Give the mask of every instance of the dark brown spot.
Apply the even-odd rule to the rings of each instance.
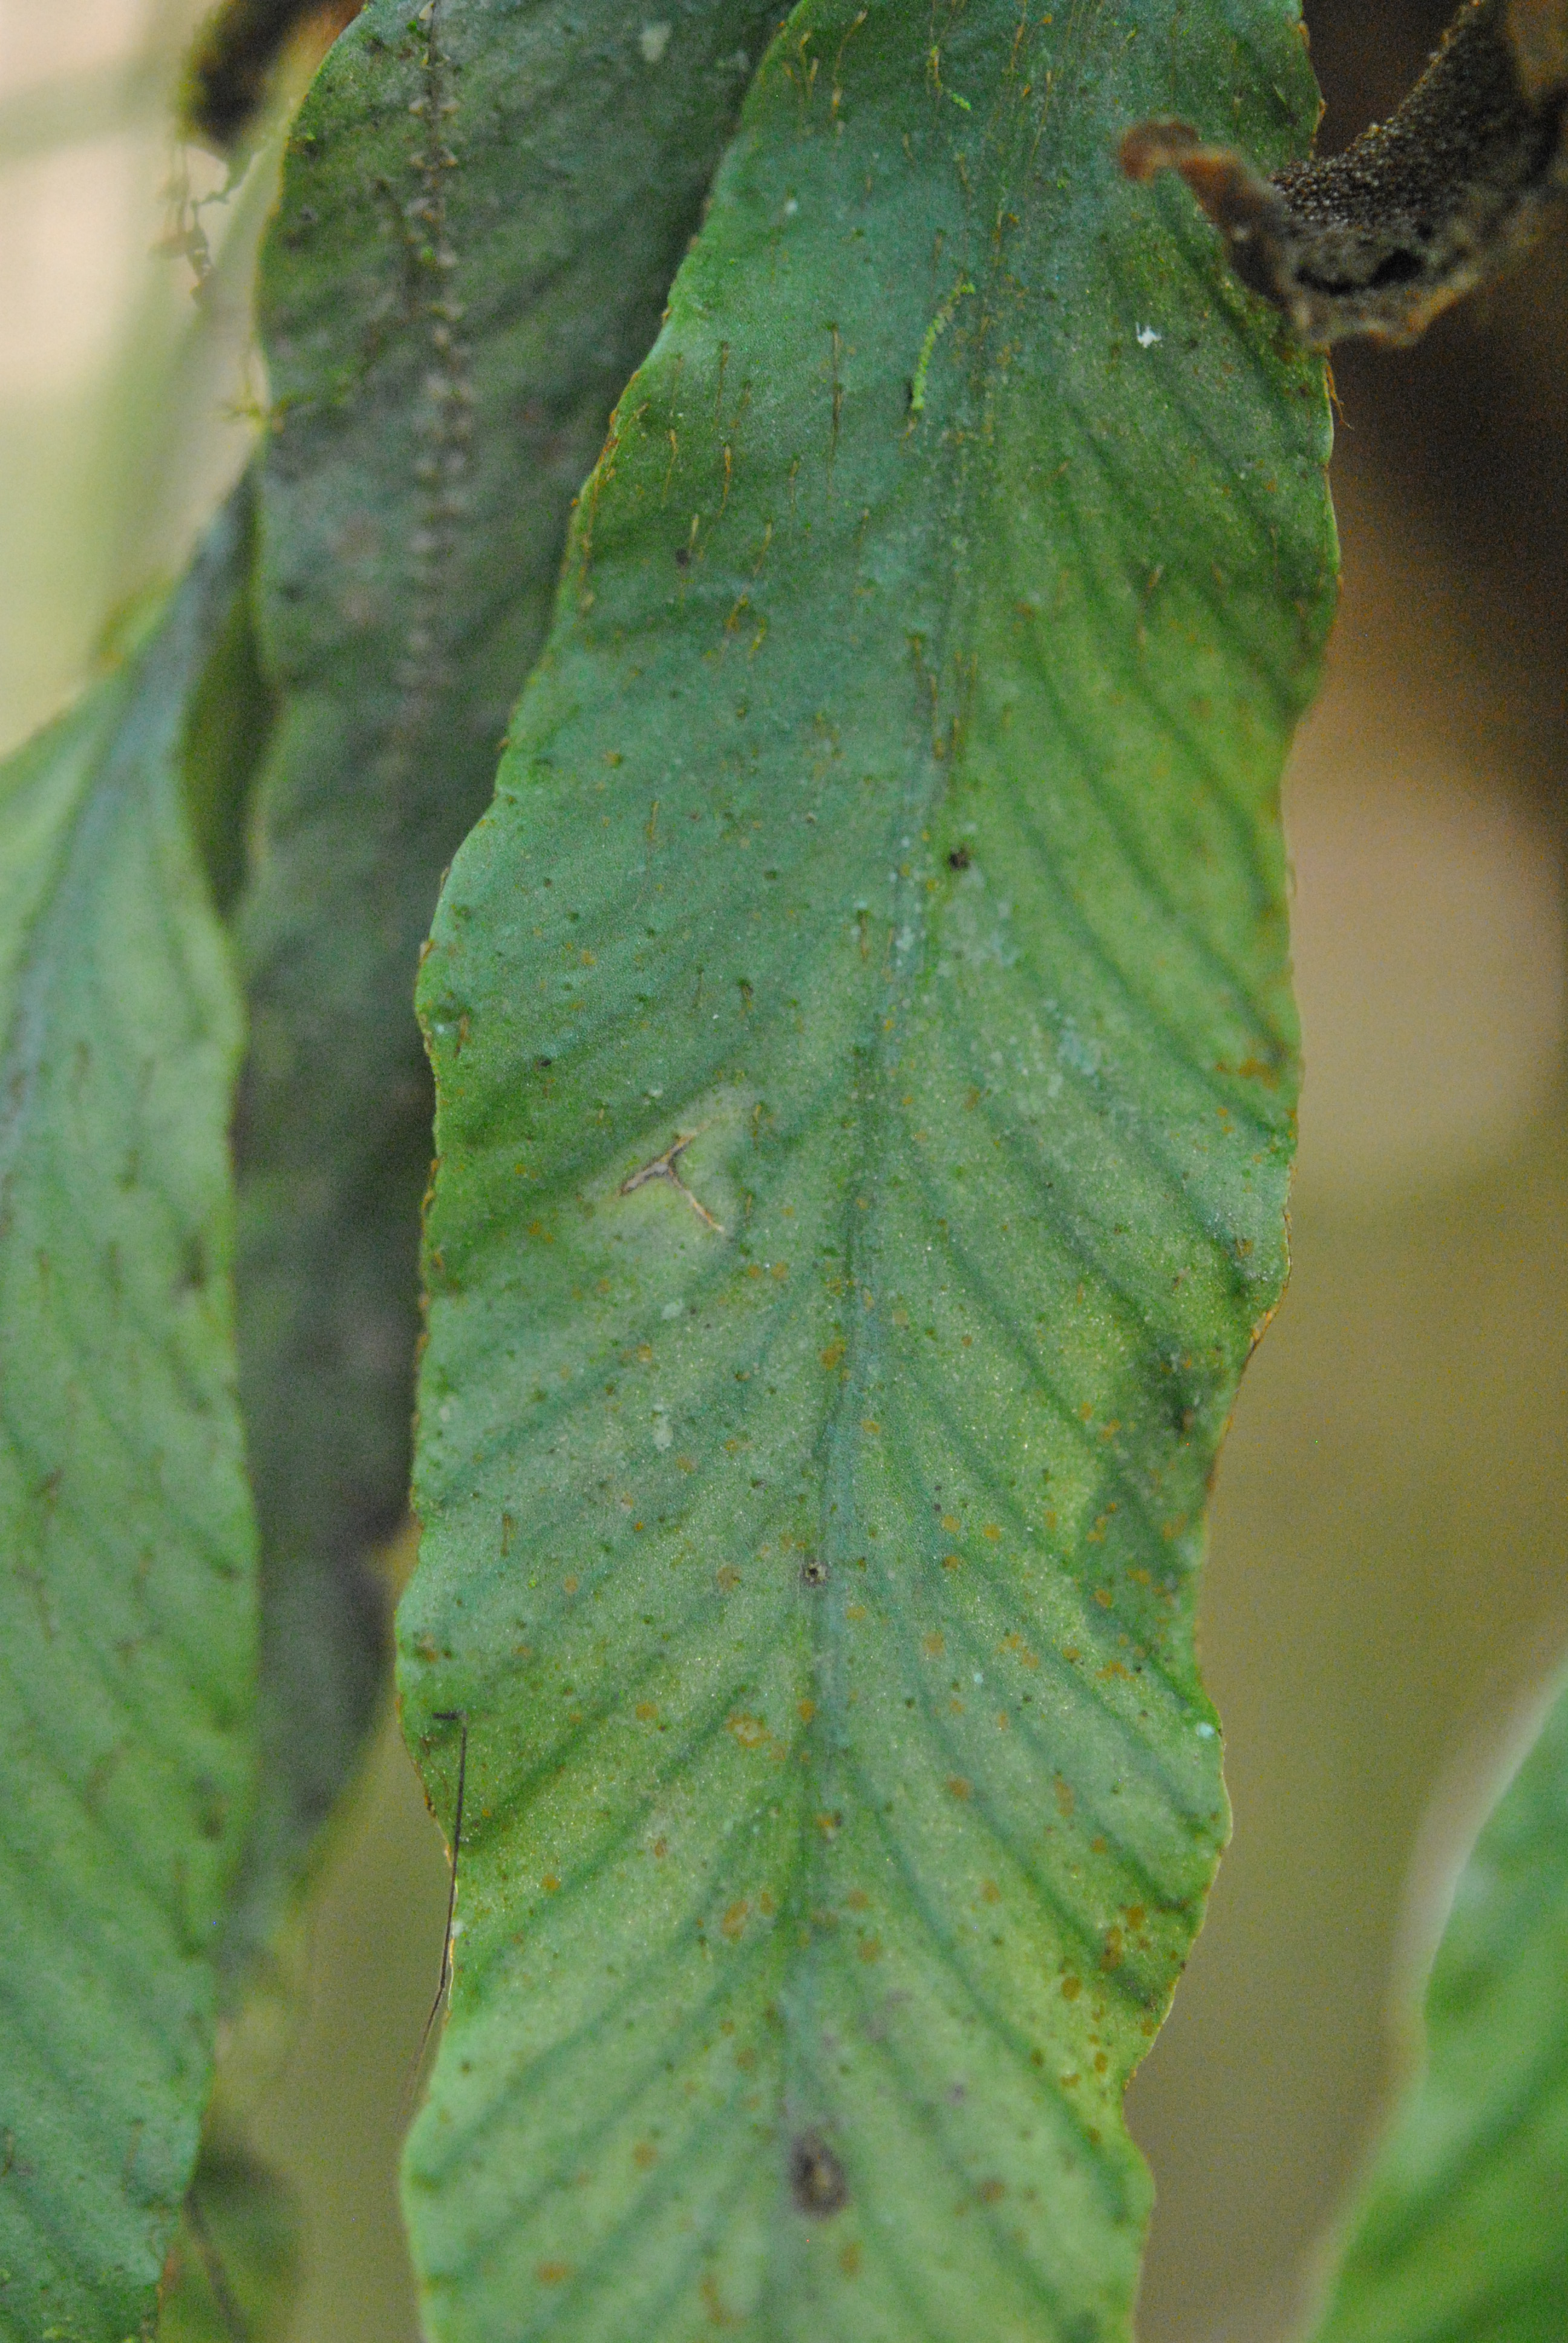
[[[813,1554],[806,1558],[801,1567],[801,1581],[807,1587],[819,1588],[827,1583],[829,1574],[827,1561]]]
[[[849,2191],[840,2160],[818,2131],[812,2130],[801,2134],[791,2145],[789,2162],[790,2187],[799,2211],[811,2217],[828,2217],[840,2211],[848,2202]]]
[[[948,867],[955,871],[961,871],[970,867],[971,858],[970,850],[967,847],[960,845],[951,850],[947,856]]]
[[[691,556],[689,548],[683,546],[676,549],[674,558],[677,566],[684,569],[689,566]]]

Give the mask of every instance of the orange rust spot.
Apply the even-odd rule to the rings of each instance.
[[[642,1701],[636,1705],[635,1714],[638,1720],[646,1722],[657,1719],[658,1714],[658,1704],[650,1701]]]
[[[569,1574],[562,1580],[563,1591],[568,1595],[575,1594],[578,1590],[579,1581],[576,1574]]]
[[[802,1723],[809,1725],[814,1718],[816,1712],[816,1704],[810,1698],[802,1698],[798,1704],[798,1712]]]
[[[961,1559],[957,1554],[950,1554],[943,1558],[942,1566],[945,1570],[952,1571],[959,1569],[961,1565]]]
[[[958,1517],[950,1514],[944,1514],[940,1519],[940,1526],[944,1533],[950,1535],[959,1535],[961,1532],[961,1523]]]
[[[879,1937],[873,1936],[860,1939],[858,1948],[859,1956],[862,1962],[869,1964],[878,1961],[881,1956],[883,1948]]]
[[[1104,1855],[1108,1850],[1107,1840],[1101,1835],[1096,1835],[1091,1842],[1091,1852],[1099,1855]]]
[[[1069,1975],[1062,1978],[1060,1988],[1061,1996],[1070,2003],[1075,2000],[1081,1992],[1081,1982],[1076,1976]]]
[[[1094,1590],[1094,1599],[1101,1607],[1107,1609],[1111,1608],[1114,1600],[1112,1592],[1108,1586]]]
[[[644,2170],[651,2169],[658,2160],[658,2150],[649,2141],[638,2141],[633,2148],[633,2160],[638,2168]]]
[[[720,1932],[728,1941],[736,1942],[743,1933],[749,1908],[749,1903],[745,1898],[733,1903],[725,1913],[720,1925]]]
[[[989,2204],[999,2203],[1006,2194],[1006,2185],[998,2178],[990,2178],[980,2184],[978,2192],[980,2201]]]
[[[733,1564],[724,1564],[716,1572],[716,1583],[722,1592],[732,1592],[742,1584],[740,1572]]]
[[[985,1523],[982,1528],[982,1535],[990,1542],[999,1542],[1002,1534],[1000,1527],[994,1523]]]
[[[1054,1790],[1058,1809],[1063,1819],[1071,1817],[1075,1805],[1075,1794],[1072,1786],[1060,1773],[1054,1776]]]
[[[861,2249],[859,2242],[851,2240],[840,2248],[838,2258],[841,2272],[848,2278],[854,2278],[859,2271],[861,2260]]]
[[[554,1893],[558,1891],[560,1885],[559,1877],[553,1874],[548,1874],[542,1876],[541,1886],[546,1893]]]
[[[563,2283],[571,2274],[570,2265],[563,2261],[547,2260],[539,2263],[536,2269],[536,2278],[540,2284],[552,2286]]]
[[[730,1716],[727,1723],[727,1727],[740,1746],[747,1749],[756,1748],[763,1744],[769,1737],[766,1723],[759,1718],[741,1713]]]
[[[1121,1928],[1113,1925],[1106,1931],[1100,1966],[1105,1971],[1112,1971],[1121,1966],[1124,1956],[1124,1942]]]
[[[1145,1907],[1136,1904],[1126,1908],[1124,1916],[1130,1928],[1140,1929],[1143,1926],[1146,1916]]]
[[[945,1651],[945,1636],[941,1631],[932,1630],[922,1638],[921,1648],[925,1655],[930,1658],[940,1658]]]
[[[971,1795],[972,1786],[968,1779],[956,1775],[950,1778],[947,1785],[949,1792],[956,1798],[961,1801],[967,1801]]]
[[[839,1338],[829,1343],[819,1353],[820,1363],[824,1368],[831,1369],[839,1364],[845,1356],[846,1345]]]
[[[989,1905],[993,1905],[1000,1901],[1000,1890],[994,1879],[985,1878],[980,1885],[980,1893],[981,1900]]]
[[[864,1890],[857,1887],[849,1891],[845,1899],[848,1909],[859,1911],[869,1908],[869,1897]]]

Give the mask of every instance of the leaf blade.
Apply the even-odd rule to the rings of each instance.
[[[1310,99],[1285,12],[1137,13],[1144,46],[1119,52],[1097,15],[1035,32],[982,7],[930,37],[902,11],[802,8],[770,51],[652,356],[628,387],[578,512],[553,639],[520,706],[494,806],[454,865],[421,984],[440,1096],[418,1487],[425,1555],[399,1613],[403,1699],[430,1779],[447,1783],[454,1710],[470,1732],[462,1935],[447,2043],[407,2163],[406,2202],[437,2336],[683,2334],[707,2318],[759,2336],[1123,2331],[1148,2186],[1120,2121],[1121,2091],[1169,1999],[1225,1828],[1215,1735],[1190,1650],[1204,1484],[1242,1362],[1279,1291],[1294,1059],[1273,791],[1325,620],[1331,554],[1316,369],[1267,351],[1179,212],[1159,236],[1112,175],[1117,124],[1169,106],[1252,104],[1266,144],[1271,83]]]
[[[6,1360],[0,1400],[0,1533],[9,1564],[0,1580],[0,1724],[13,1774],[0,1833],[8,2107],[0,2223],[6,2334],[66,2331],[116,2342],[149,2318],[166,2247],[193,2167],[214,2053],[216,1936],[251,1796],[250,1668],[254,1654],[254,1539],[234,1389],[226,1119],[242,1027],[232,969],[190,833],[180,748],[187,702],[241,588],[246,530],[231,506],[162,619],[121,669],[9,764],[0,814],[8,914],[0,1001],[7,1063],[0,1155],[0,1318]]]
[[[1568,2230],[1562,2217],[1568,2173],[1563,1978],[1568,1943],[1568,1692],[1557,1689],[1534,1743],[1490,1815],[1462,1870],[1424,1996],[1426,2056],[1358,2193],[1317,2334],[1324,2343],[1405,2343],[1405,2338],[1485,2337],[1488,2343],[1533,2343],[1559,2333],[1568,2281]]]

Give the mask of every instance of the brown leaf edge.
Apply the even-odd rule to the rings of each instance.
[[[1268,178],[1235,150],[1207,143],[1192,126],[1176,120],[1144,121],[1124,134],[1119,157],[1126,176],[1142,182],[1166,167],[1177,171],[1227,240],[1231,267],[1243,284],[1280,307],[1301,340],[1322,347],[1355,335],[1398,346],[1414,341],[1437,315],[1514,261],[1568,204],[1568,0],[1466,0],[1421,79],[1390,121],[1371,126],[1345,153],[1286,166]]]

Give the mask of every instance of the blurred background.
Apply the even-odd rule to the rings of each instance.
[[[1140,2320],[1142,2343],[1274,2343],[1298,2318],[1322,2235],[1409,2049],[1399,2007],[1441,1917],[1443,1890],[1543,1675],[1568,1646],[1568,1120],[1565,1111],[1563,814],[1568,761],[1568,238],[1403,353],[1344,350],[1334,363],[1342,419],[1333,470],[1345,578],[1327,689],[1302,733],[1286,789],[1307,1069],[1290,1294],[1248,1374],[1221,1473],[1200,1625],[1207,1676],[1223,1716],[1237,1835],[1174,2012],[1128,2102],[1160,2192]],[[246,339],[249,266],[277,164],[265,144],[241,178],[168,143],[168,94],[202,0],[0,1],[0,750],[55,710],[77,684],[117,604],[182,554],[258,428],[263,385]],[[414,2343],[417,2333],[395,2203],[396,2133],[438,1966],[446,1885],[439,1838],[390,1725],[334,1838],[308,1919],[292,2033],[246,2088],[255,2144],[293,2181],[305,2219],[305,2278],[290,2343]],[[1330,146],[1392,108],[1441,33],[1446,0],[1307,0]]]

